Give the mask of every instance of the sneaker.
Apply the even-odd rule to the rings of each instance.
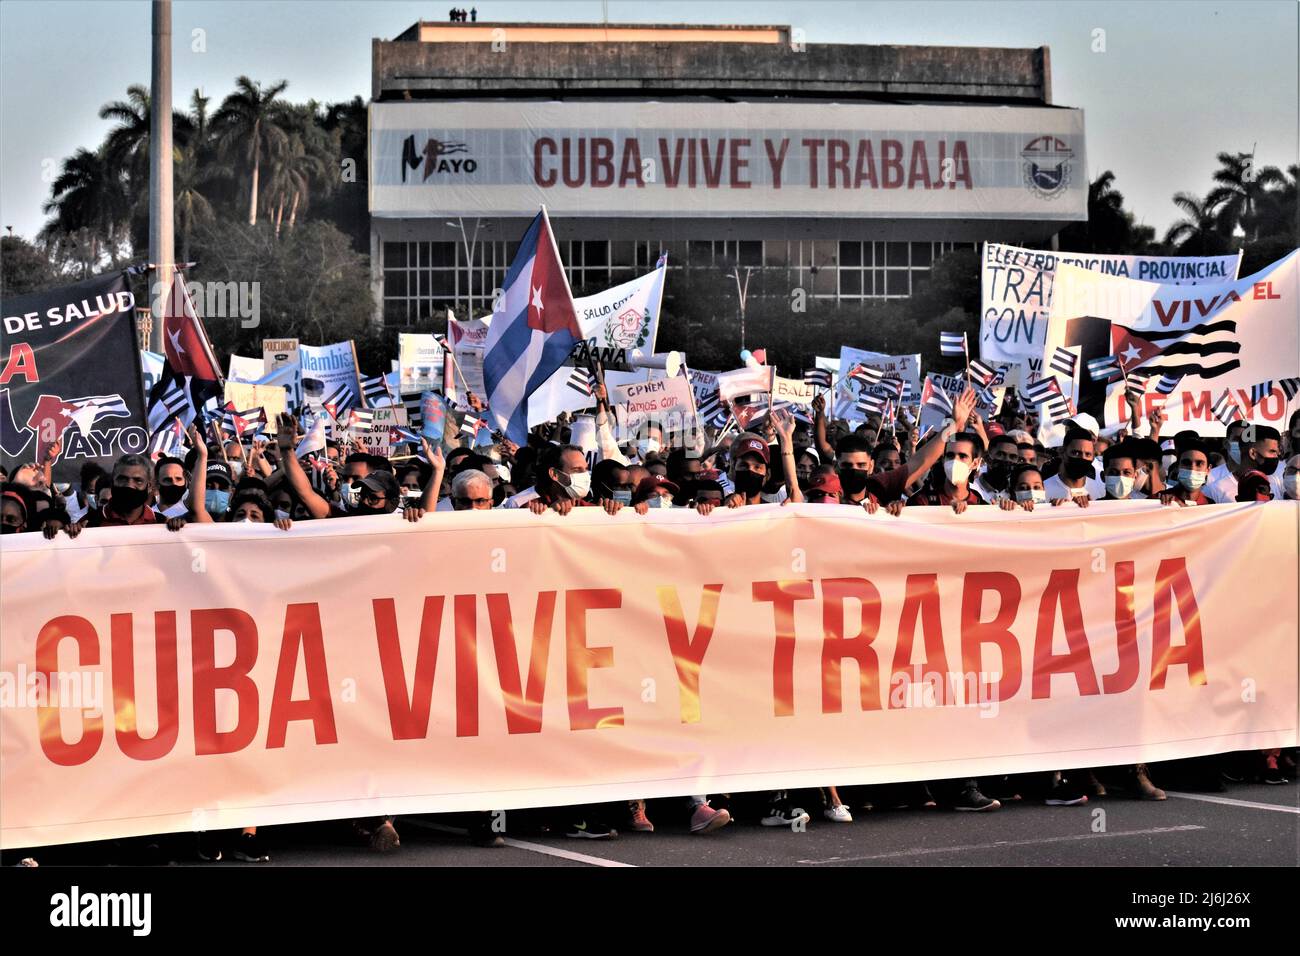
[[[801,808],[795,808],[777,805],[769,808],[766,816],[761,819],[761,825],[769,827],[793,827],[799,825],[806,825],[811,819],[810,815]]]
[[[217,862],[223,860],[223,853],[217,838],[217,833],[202,831],[196,834],[196,854],[201,861],[208,862]]]
[[[842,804],[825,809],[824,814],[825,818],[833,822],[850,823],[854,820],[848,807]]]
[[[1083,775],[1083,784],[1084,792],[1089,796],[1097,798],[1102,798],[1106,796],[1107,792],[1105,787],[1096,776],[1094,770],[1086,770]]]
[[[608,826],[595,822],[579,821],[566,828],[566,837],[580,839],[613,839],[618,837],[617,831]]]
[[[1284,785],[1290,782],[1284,773],[1279,769],[1277,756],[1269,756],[1266,760],[1266,768],[1262,777],[1263,783],[1271,785]]]
[[[729,811],[725,809],[715,809],[707,803],[703,803],[696,806],[692,814],[690,822],[690,832],[694,834],[702,834],[712,832],[721,828],[731,822],[731,817]]]
[[[270,856],[264,851],[256,834],[242,833],[238,839],[237,845],[233,853],[235,859],[245,862],[259,863],[270,862]]]
[[[988,798],[973,784],[964,788],[952,807],[955,811],[974,812],[990,811],[1000,809],[1001,805],[999,801]]]
[[[1072,785],[1057,780],[1048,792],[1044,800],[1045,804],[1049,806],[1075,806],[1084,804],[1088,802],[1088,796]]]
[[[645,813],[645,800],[633,800],[628,802],[631,818],[631,826],[634,832],[654,832],[654,826]]]

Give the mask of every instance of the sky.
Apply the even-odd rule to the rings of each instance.
[[[1169,199],[1176,191],[1208,192],[1219,151],[1256,151],[1258,166],[1300,163],[1297,95],[1300,18],[1295,0],[1168,2],[913,2],[664,0],[654,3],[589,0],[550,0],[461,3],[477,6],[480,22],[654,22],[780,24],[803,28],[807,42],[1026,47],[1051,46],[1053,102],[1084,109],[1089,180],[1108,168],[1138,220],[1162,232],[1180,216]],[[41,205],[63,160],[79,147],[98,147],[111,126],[97,116],[102,104],[123,98],[130,83],[149,84],[152,4],[144,0],[5,0],[0,3],[0,224],[30,239],[44,223]],[[241,73],[261,82],[288,79],[288,99],[329,102],[370,96],[370,38],[390,39],[419,19],[444,20],[451,4],[386,0],[177,0],[173,5],[173,89],[177,108],[184,109],[195,87],[211,97],[214,109]]]

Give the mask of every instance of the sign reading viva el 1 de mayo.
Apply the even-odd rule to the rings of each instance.
[[[1069,109],[778,103],[403,103],[374,103],[370,108],[370,212],[378,217],[424,216],[432,207],[447,215],[533,215],[545,203],[553,216],[684,215],[696,216],[945,217],[1074,221],[1086,219],[1087,174],[1082,111]]]

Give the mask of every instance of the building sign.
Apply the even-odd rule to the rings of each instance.
[[[542,203],[555,215],[610,216],[759,216],[1006,219],[1071,221],[1086,219],[1087,178],[1082,110],[1050,108],[738,103],[401,103],[372,103],[370,115],[371,213],[380,217],[421,216],[436,208],[440,215],[532,215]]]

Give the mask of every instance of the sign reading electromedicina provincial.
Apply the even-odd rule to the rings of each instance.
[[[374,103],[370,110],[370,213],[380,217],[438,214],[531,215],[544,202],[554,214],[593,216],[645,215],[870,217],[1085,220],[1087,180],[1082,111],[1072,109],[764,103],[403,103]]]

